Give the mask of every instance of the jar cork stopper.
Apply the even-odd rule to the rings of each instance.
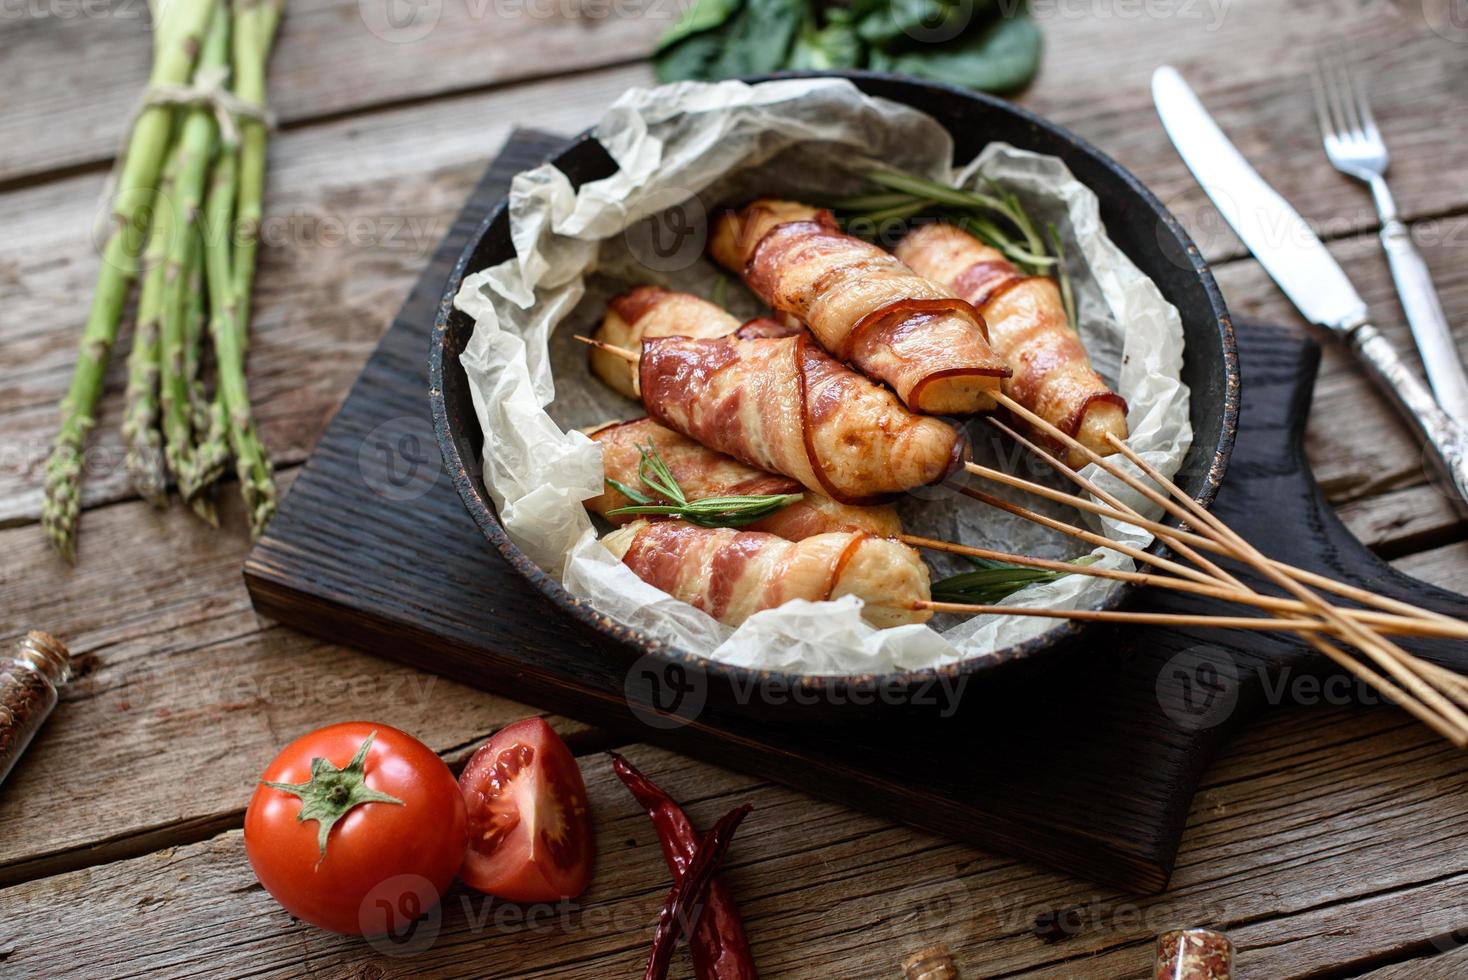
[[[45,631],[31,630],[16,644],[16,653],[43,671],[57,683],[63,683],[69,678],[71,669],[71,658],[68,648],[55,636]]]
[[[959,975],[948,948],[941,943],[925,948],[907,957],[902,964],[904,980],[958,980]]]

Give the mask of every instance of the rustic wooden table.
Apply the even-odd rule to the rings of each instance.
[[[499,726],[532,712],[509,690],[488,694],[304,637],[253,615],[239,573],[249,545],[232,495],[222,532],[210,532],[180,508],[155,513],[127,488],[117,433],[123,374],[115,364],[90,461],[80,565],[66,570],[50,553],[38,526],[41,469],[98,261],[88,235],[104,175],[148,66],[143,2],[41,0],[0,13],[0,215],[0,639],[37,626],[62,632],[90,665],[0,794],[0,975],[111,975],[611,977],[636,973],[666,881],[654,838],[596,753],[616,740],[567,719],[552,719],[585,759],[602,855],[594,887],[573,913],[530,923],[500,916],[470,892],[449,895],[438,942],[411,960],[296,923],[262,892],[243,857],[239,826],[253,779],[281,744],[319,724],[363,716],[411,730],[456,763]],[[963,976],[1136,977],[1147,970],[1154,934],[1180,924],[1211,924],[1231,933],[1243,977],[1447,977],[1468,974],[1468,951],[1454,946],[1468,928],[1468,759],[1395,710],[1320,706],[1278,711],[1249,730],[1215,766],[1197,798],[1170,891],[1147,899],[1119,894],[645,746],[621,748],[680,795],[704,824],[737,800],[759,807],[729,864],[762,968],[769,976],[894,977],[904,955],[935,939],[954,948]],[[272,144],[266,239],[250,368],[261,431],[286,486],[485,164],[515,124],[575,132],[626,88],[651,79],[643,57],[679,5],[648,0],[505,0],[495,3],[292,0],[269,82],[282,129]],[[1181,215],[1211,258],[1234,312],[1299,324],[1298,318],[1209,207],[1165,139],[1147,95],[1151,68],[1169,61],[1185,72],[1241,148],[1327,237],[1387,331],[1407,340],[1366,194],[1324,164],[1304,79],[1316,44],[1346,37],[1366,56],[1374,103],[1394,156],[1393,185],[1430,262],[1451,320],[1468,321],[1468,121],[1468,35],[1451,1],[1231,0],[1033,2],[1048,44],[1042,76],[1020,101],[1090,139],[1134,171]],[[1425,479],[1419,448],[1339,351],[1327,349],[1308,440],[1316,471],[1355,533],[1411,574],[1468,592],[1468,527]],[[1078,907],[1081,931],[1050,944],[1031,933],[1037,914]]]

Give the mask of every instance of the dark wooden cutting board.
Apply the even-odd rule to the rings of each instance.
[[[681,677],[657,677],[689,693],[668,721],[631,708],[626,692],[649,679],[633,653],[564,616],[511,569],[479,533],[442,468],[432,428],[426,381],[431,326],[448,273],[473,229],[505,192],[513,174],[536,165],[562,143],[556,136],[517,132],[480,183],[316,448],[244,569],[249,591],[259,612],[298,629],[572,716],[982,846],[1136,892],[1160,890],[1167,881],[1197,782],[1224,738],[1251,714],[1269,704],[1360,696],[1358,687],[1333,678],[1333,668],[1288,636],[1161,628],[1095,629],[1074,648],[1022,670],[977,675],[962,691],[932,690],[936,707],[912,706],[897,718],[873,723],[870,714],[814,727],[760,720],[747,702],[751,695]],[[1468,616],[1468,600],[1397,573],[1358,543],[1324,502],[1303,458],[1302,439],[1319,349],[1291,331],[1240,323],[1238,336],[1245,394],[1237,444],[1215,511],[1274,556],[1458,616]],[[1204,600],[1151,591],[1138,593],[1135,606],[1165,611],[1238,612]],[[1416,649],[1458,669],[1468,669],[1468,657],[1446,644],[1422,643]]]

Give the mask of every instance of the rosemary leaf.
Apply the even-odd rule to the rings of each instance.
[[[859,195],[843,198],[831,202],[831,206],[837,210],[861,212],[871,212],[904,205],[919,199],[916,195],[900,192]]]
[[[1057,277],[1064,307],[1073,330],[1079,331],[1078,314],[1072,283],[1067,268],[1064,246],[1055,226],[1052,222],[1047,227],[1055,253],[1059,260]]]
[[[656,448],[650,444],[643,448],[639,468],[639,475],[643,483],[673,503],[686,506],[688,501],[676,479]]]
[[[931,199],[946,205],[964,208],[978,208],[1003,213],[1007,212],[1007,205],[1002,199],[978,192],[956,188],[923,178],[887,170],[872,170],[864,174],[868,179],[884,187]]]
[[[754,523],[801,499],[804,494],[726,495],[689,500],[655,445],[649,444],[641,449],[639,476],[643,483],[660,497],[663,501],[610,478],[605,482],[635,503],[608,511],[607,516],[666,516],[675,517],[703,527],[739,527]]]
[[[970,558],[977,567],[975,571],[960,573],[938,581],[931,586],[931,597],[936,601],[986,605],[995,604],[1027,586],[1055,581],[1070,574],[974,558]],[[1084,556],[1069,563],[1087,566],[1097,559],[1093,556]]]
[[[675,517],[703,527],[740,527],[754,523],[801,499],[803,494],[755,495],[739,497],[707,498],[684,504],[661,504],[628,506],[609,511],[607,516],[636,515],[655,515]]]
[[[656,504],[655,499],[643,493],[628,486],[620,481],[608,477],[605,482],[615,490],[638,504],[645,505]]]

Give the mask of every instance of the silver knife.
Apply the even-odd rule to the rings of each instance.
[[[1156,69],[1151,83],[1154,102],[1171,141],[1210,199],[1259,262],[1307,319],[1334,332],[1357,354],[1378,384],[1394,401],[1427,444],[1462,501],[1468,502],[1468,434],[1440,408],[1430,391],[1410,369],[1395,348],[1369,321],[1368,308],[1327,248],[1288,202],[1263,180],[1221,130],[1178,72],[1169,66]]]

